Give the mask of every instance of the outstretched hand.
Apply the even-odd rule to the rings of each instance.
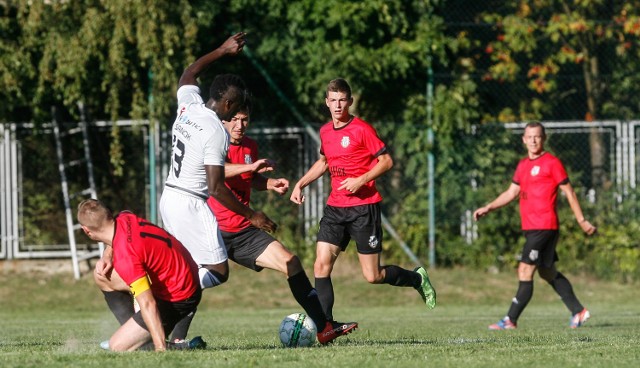
[[[276,164],[274,160],[268,159],[264,158],[266,159],[260,159],[254,162],[253,164],[254,166],[252,172],[262,173],[275,170],[276,166]]]
[[[245,32],[239,32],[229,37],[219,48],[226,54],[229,55],[236,55],[241,52],[246,42],[245,38],[246,34]]]
[[[283,178],[280,178],[276,179],[269,179],[268,181],[268,185],[267,189],[271,190],[277,193],[282,196],[283,195],[288,191],[289,187],[289,182],[287,179]]]

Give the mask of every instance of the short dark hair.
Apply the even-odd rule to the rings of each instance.
[[[244,102],[240,107],[238,111],[248,113],[246,114],[251,115],[253,107],[253,96],[249,93],[247,93],[245,97]]]
[[[233,74],[220,74],[215,77],[211,84],[209,92],[210,97],[215,101],[220,101],[223,95],[228,91],[233,88],[238,90],[240,96],[244,96],[246,101],[246,95],[248,94],[245,82],[243,80],[240,76]]]
[[[540,122],[536,121],[532,122],[530,122],[526,124],[525,129],[526,131],[526,128],[531,128],[540,127],[542,131],[542,136],[545,137],[546,137],[546,133],[544,125]]]
[[[330,92],[342,92],[346,94],[347,98],[351,99],[352,91],[351,93],[351,88],[346,80],[341,78],[336,78],[338,79],[331,80],[328,85],[327,88],[326,95],[328,96],[329,91]]]

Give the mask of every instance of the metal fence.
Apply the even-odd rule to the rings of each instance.
[[[22,124],[2,124],[0,128],[0,259],[18,258],[69,257],[69,251],[66,239],[59,175],[57,174],[53,140],[50,130],[45,127],[38,129]],[[604,167],[606,174],[619,193],[618,200],[623,201],[626,191],[637,187],[640,167],[640,121],[604,121],[600,122],[544,122],[549,136],[547,148],[561,158],[565,164],[575,187],[588,195],[590,201],[599,201],[597,190],[592,186],[589,136],[595,132],[600,135],[606,147],[606,160]],[[165,132],[157,137],[161,144],[157,147],[149,147],[149,132],[147,128],[122,127],[120,133],[124,151],[123,155],[127,169],[123,177],[115,177],[109,169],[110,124],[99,125],[90,126],[96,159],[98,195],[115,209],[131,209],[148,217],[150,204],[154,200],[149,197],[150,187],[154,187],[159,197],[166,174],[168,152],[165,145],[171,142]],[[317,143],[304,128],[261,128],[256,125],[248,134],[258,141],[261,157],[268,157],[278,162],[278,170],[271,175],[287,177],[294,184],[317,159],[318,149]],[[309,238],[321,217],[329,187],[325,177],[306,189],[307,202],[301,207],[293,205],[285,197],[273,201],[272,197],[256,195],[256,207],[270,206],[280,216],[292,216],[297,223],[301,234]],[[437,213],[438,217],[459,226],[461,236],[471,243],[477,236],[477,230],[471,218],[471,210],[454,213]],[[524,123],[511,123],[503,126],[517,136],[522,133]],[[471,142],[483,135],[496,134],[494,130],[479,128],[471,133]],[[158,166],[149,168],[149,149]],[[149,180],[151,170],[159,172],[153,184]],[[514,149],[523,149],[519,139],[513,138]],[[510,172],[516,167],[514,163],[503,171]],[[473,190],[473,182],[463,184]],[[435,187],[436,195],[440,188]]]
[[[32,124],[5,123],[0,126],[0,259],[71,257],[66,228],[65,210],[54,137],[50,123],[37,126]],[[136,211],[143,213],[148,205],[147,193],[150,184],[148,180],[148,121],[119,121],[117,122],[94,122],[89,126],[91,144],[94,154],[93,160],[98,163],[95,172],[99,187],[99,196],[115,206],[127,203]],[[114,125],[118,126],[123,147],[123,158],[127,167],[123,176],[115,177],[109,166],[111,133]],[[68,169],[67,175],[71,192],[77,191],[87,182],[86,173],[76,167]],[[70,161],[77,159],[84,148],[82,142],[65,141],[64,147]],[[94,243],[84,236],[84,243],[77,246],[81,252],[94,247]],[[83,198],[75,197],[72,204],[77,205]]]

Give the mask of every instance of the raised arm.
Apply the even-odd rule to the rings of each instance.
[[[508,189],[502,193],[495,199],[484,207],[479,208],[474,212],[473,216],[476,221],[490,212],[494,210],[502,207],[508,204],[513,200],[517,198],[520,192],[520,186],[512,182]]]
[[[198,59],[184,70],[179,82],[179,87],[185,85],[197,85],[197,77],[203,72],[214,62],[224,56],[229,55],[235,55],[242,51],[242,49],[245,43],[245,32],[239,32],[230,37],[219,47]]]

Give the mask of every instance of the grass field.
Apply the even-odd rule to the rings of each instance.
[[[345,320],[357,320],[361,327],[349,336],[340,338],[332,346],[295,349],[281,348],[276,329],[284,315],[301,310],[290,295],[285,279],[271,270],[259,274],[233,266],[230,281],[222,287],[207,290],[189,336],[202,335],[210,346],[204,351],[154,353],[140,352],[121,354],[106,352],[97,347],[100,341],[108,338],[118,326],[88,276],[75,282],[69,272],[28,272],[6,263],[0,269],[0,367],[331,367],[640,367],[640,293],[637,285],[623,285],[595,280],[585,276],[569,275],[580,299],[592,311],[592,317],[584,327],[574,330],[568,328],[569,313],[548,285],[537,278],[533,300],[519,321],[519,329],[511,331],[487,331],[487,325],[496,321],[505,314],[516,287],[515,273],[492,274],[464,269],[436,269],[429,272],[438,292],[438,307],[427,311],[415,290],[368,284],[359,276],[358,266],[341,259],[334,275],[336,294],[335,318]]]

